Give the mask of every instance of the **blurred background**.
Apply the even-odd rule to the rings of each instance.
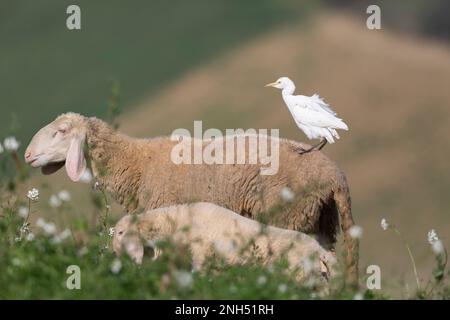
[[[351,128],[338,143],[325,147],[324,152],[346,172],[351,187],[354,219],[364,230],[361,247],[362,275],[367,265],[374,264],[381,266],[383,286],[400,293],[415,285],[406,249],[395,234],[381,230],[380,219],[386,218],[400,229],[411,246],[418,262],[419,276],[428,274],[434,262],[426,235],[434,227],[448,248],[450,231],[450,172],[449,168],[450,106],[450,2],[445,0],[419,1],[298,1],[294,0],[226,1],[162,1],[76,1],[81,8],[81,31],[69,31],[66,27],[66,8],[75,1],[51,1],[1,0],[0,8],[0,141],[13,134],[21,143],[21,154],[35,132],[63,112],[72,111],[91,116],[108,117],[108,105],[118,102],[121,109],[120,130],[129,135],[147,137],[170,134],[176,128],[193,129],[193,120],[203,120],[203,128],[279,128],[281,136],[301,141],[308,141],[294,123],[277,90],[262,87],[282,76],[288,76],[296,82],[298,95],[318,93],[325,98]],[[70,190],[78,204],[73,215],[89,215],[91,210],[85,198],[87,185],[70,183],[63,172],[45,178],[36,170],[29,186],[43,183],[44,189],[39,206],[44,215],[52,216],[53,212],[47,203],[48,195],[60,189]],[[382,30],[366,29],[366,7],[375,3],[381,7]],[[69,223],[71,217],[54,217],[60,224]],[[114,211],[118,217],[122,212],[116,207]]]

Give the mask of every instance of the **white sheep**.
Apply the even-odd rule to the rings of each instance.
[[[304,149],[309,147],[291,140],[279,139],[279,169],[276,175],[260,175],[261,163],[237,165],[199,164],[176,164],[171,159],[171,152],[178,143],[167,137],[147,139],[137,139],[118,133],[102,120],[73,113],[68,113],[60,116],[36,133],[25,152],[25,159],[32,167],[41,167],[44,174],[53,173],[65,165],[68,176],[75,181],[79,180],[86,166],[86,157],[91,163],[95,179],[123,205],[128,213],[136,212],[139,208],[147,210],[195,201],[201,201],[214,203],[242,215],[256,219],[267,218],[269,224],[306,233],[315,235],[320,243],[328,249],[333,249],[340,226],[344,234],[344,241],[346,248],[347,282],[352,285],[357,285],[358,277],[358,239],[353,239],[348,232],[354,224],[352,216],[349,188],[344,174],[337,165],[322,153],[317,151],[301,155],[296,151],[300,147]],[[283,190],[292,190],[294,196],[288,204],[282,199]],[[246,153],[245,160],[250,157]]]
[[[220,256],[227,264],[241,264],[252,258],[265,265],[270,265],[285,256],[292,271],[296,271],[297,279],[301,280],[312,274],[321,275],[327,279],[332,273],[335,262],[334,253],[326,250],[313,238],[303,233],[264,225],[258,222],[239,215],[229,210],[211,203],[200,202],[191,204],[179,205],[151,210],[144,213],[124,216],[115,226],[113,240],[113,250],[119,255],[124,251],[140,264],[143,259],[145,247],[151,248],[155,259],[162,253],[158,247],[158,241],[169,240],[188,247],[192,255],[192,263],[194,270],[201,270],[207,257]]]

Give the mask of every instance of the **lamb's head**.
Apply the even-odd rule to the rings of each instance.
[[[138,264],[142,263],[144,252],[144,248],[142,240],[139,233],[138,222],[138,218],[134,215],[127,215],[122,218],[116,225],[114,229],[114,233],[112,243],[113,249],[116,255],[120,256],[124,250],[131,258]]]
[[[70,179],[74,181],[78,181],[86,168],[86,163],[83,150],[86,136],[86,128],[87,118],[78,114],[72,113],[67,113],[60,116],[37,132],[32,139],[25,152],[25,161],[33,167],[41,167],[43,174],[50,174],[56,172],[65,164],[67,173]]]

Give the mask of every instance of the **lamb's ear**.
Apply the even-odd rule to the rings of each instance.
[[[132,237],[128,237],[124,238],[124,240],[123,245],[126,252],[137,264],[141,264],[143,259],[144,251],[144,247],[139,237],[137,236],[130,236]]]
[[[76,137],[71,140],[68,152],[67,151],[65,167],[66,165],[66,171],[68,175],[71,180],[77,182],[80,178],[86,168],[86,161],[84,155],[83,149],[84,145],[84,140],[85,140],[83,136],[79,137]]]

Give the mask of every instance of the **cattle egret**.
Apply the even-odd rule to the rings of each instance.
[[[311,96],[298,95],[294,95],[295,87],[293,81],[286,77],[281,77],[275,82],[266,85],[266,87],[274,87],[282,90],[282,97],[295,121],[297,125],[305,134],[310,139],[322,139],[319,143],[306,150],[301,148],[300,153],[304,153],[309,152],[315,149],[320,150],[324,147],[326,143],[335,143],[334,138],[340,139],[336,129],[348,130],[348,126],[344,123],[323,99],[319,95],[315,94]]]

